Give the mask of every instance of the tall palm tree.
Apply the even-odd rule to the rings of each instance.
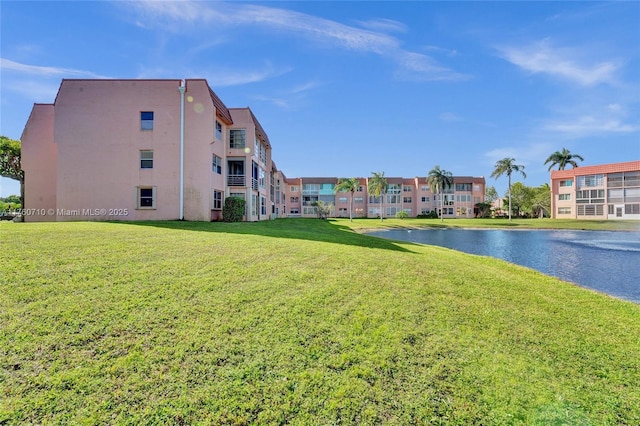
[[[352,221],[353,217],[353,210],[354,194],[359,188],[359,180],[356,178],[340,178],[337,184],[334,189],[334,193],[341,192],[350,192],[351,194],[350,205],[350,209],[349,213],[350,221]]]
[[[442,192],[449,188],[453,185],[453,178],[451,172],[444,170],[440,169],[440,165],[436,165],[428,174],[427,181],[430,187],[432,193],[436,193],[440,199],[440,218],[443,222],[443,208],[444,210],[443,197]]]
[[[511,221],[511,176],[513,172],[520,172],[525,179],[526,175],[524,171],[524,165],[519,165],[515,164],[515,159],[507,157],[496,162],[495,167],[490,177],[497,178],[505,174],[508,176],[508,187],[509,205],[509,209],[508,213],[509,221]]]
[[[579,167],[575,159],[579,159],[580,161],[584,161],[583,157],[577,154],[571,154],[570,151],[563,147],[562,151],[557,151],[550,155],[547,159],[544,164],[552,163],[551,164],[548,169],[549,172],[552,168],[557,165],[559,170],[564,170],[569,163],[574,168]]]
[[[388,182],[384,176],[384,172],[372,172],[373,176],[369,179],[368,186],[368,193],[373,196],[379,198],[380,202],[380,217],[382,222],[384,217],[383,212],[383,205],[384,197],[387,191],[388,186]]]

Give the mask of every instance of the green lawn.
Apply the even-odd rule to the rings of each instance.
[[[386,218],[382,221],[378,219],[354,219],[352,223],[344,219],[336,219],[335,222],[350,227],[355,230],[376,230],[380,228],[396,228],[400,227],[433,228],[447,227],[458,228],[494,228],[517,229],[563,229],[586,230],[625,231],[640,231],[640,222],[636,220],[585,220],[563,219],[514,219],[510,221],[506,219],[446,219],[442,221],[438,219],[422,219],[410,218],[406,219]]]
[[[640,425],[640,305],[605,296],[495,259],[468,255],[436,247],[389,241],[353,232],[352,228],[371,228],[380,221],[326,221],[301,219],[239,224],[173,222],[139,223],[66,223],[32,224],[0,223],[0,424],[437,424]]]

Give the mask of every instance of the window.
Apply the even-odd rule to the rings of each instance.
[[[137,187],[137,209],[156,209],[156,187]]]
[[[152,111],[144,111],[140,113],[141,121],[141,130],[145,131],[148,130],[153,130],[154,120],[154,112]]]
[[[213,193],[213,204],[212,206],[213,210],[222,210],[223,192],[218,190],[214,190]]]
[[[338,200],[341,203],[346,203],[347,201],[347,197],[339,197]]]
[[[421,202],[424,203],[428,202],[430,201],[429,197],[421,197]]]
[[[213,154],[212,159],[212,171],[218,174],[222,174],[222,158],[218,157],[217,155]]]
[[[577,208],[577,215],[580,216],[602,216],[603,214],[603,206],[602,204],[596,205],[591,205],[587,204],[589,205],[578,205]]]
[[[618,173],[616,174],[609,174],[607,177],[607,183],[609,188],[614,188],[623,187],[623,175],[622,173]]]
[[[362,203],[364,202],[364,198],[362,197],[354,197],[354,203]]]
[[[459,202],[471,202],[471,198],[472,198],[471,194],[460,194],[456,195],[456,201]]]
[[[387,198],[386,203],[389,204],[399,204],[400,202],[400,196],[398,195],[387,195]],[[395,213],[396,212],[392,213],[395,214]]]
[[[604,203],[604,199],[605,193],[603,189],[596,190],[580,190],[576,191],[576,202],[580,204],[597,203]]]
[[[290,189],[291,192],[297,192],[299,191],[299,187],[297,186],[291,186]]]
[[[640,204],[626,204],[625,207],[625,214],[633,214],[635,215],[640,214]]]
[[[558,197],[559,200],[571,200],[571,194],[559,194]]]
[[[216,139],[222,139],[222,126],[220,122],[216,120],[215,123],[215,135]]]
[[[320,185],[318,184],[303,184],[302,188],[303,194],[315,194],[319,193],[320,189]]]
[[[412,187],[410,186],[403,186],[403,192],[412,192]]]
[[[559,182],[559,186],[562,187],[569,187],[573,186],[573,180],[563,180]]]
[[[427,192],[430,191],[430,187],[427,185],[422,185],[421,187],[421,191],[423,192]]]
[[[140,153],[140,168],[143,169],[149,169],[153,168],[153,150],[141,150]]]
[[[291,208],[289,214],[292,215],[299,215],[300,213],[299,214],[299,209],[297,208]]]
[[[290,202],[293,203],[299,203],[299,197],[295,196],[296,197],[290,197]]]
[[[571,214],[571,208],[569,207],[559,207],[557,210],[558,214],[560,215]]]
[[[400,194],[401,190],[401,185],[399,184],[389,184],[386,193],[389,194]]]
[[[603,186],[603,174],[598,175],[579,176],[577,179],[577,184],[578,188],[587,187]]]
[[[403,203],[412,203],[412,197],[403,197]]]
[[[266,153],[267,151],[265,146],[260,140],[256,139],[255,142],[255,151],[254,155],[263,163],[266,163],[266,159],[267,157]]]
[[[261,213],[263,216],[267,214],[267,211],[266,198],[261,196],[260,199]]]
[[[229,144],[230,148],[245,148],[245,129],[231,129],[229,135]]]
[[[455,185],[455,191],[471,192],[472,190],[472,184],[470,183],[458,183],[456,184]]]

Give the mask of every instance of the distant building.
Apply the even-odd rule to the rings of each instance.
[[[437,194],[432,193],[425,177],[404,178],[398,177],[387,177],[388,188],[382,203],[382,212],[379,198],[369,195],[368,188],[369,178],[358,178],[360,185],[356,192],[333,192],[339,179],[335,177],[304,177],[287,179],[290,199],[288,216],[313,217],[317,215],[317,209],[314,205],[318,200],[334,206],[333,217],[349,217],[349,209],[353,195],[353,217],[360,217],[395,217],[396,213],[403,211],[410,217],[436,212],[440,214],[440,201]],[[454,185],[442,194],[444,206],[444,217],[455,218],[472,218],[477,215],[476,204],[484,202],[485,190],[485,177],[475,177],[453,176]]]
[[[578,167],[574,169],[551,171],[551,212],[552,218],[597,219],[633,219],[640,220],[640,161],[627,162],[610,164]]]

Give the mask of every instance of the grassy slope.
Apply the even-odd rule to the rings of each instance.
[[[135,224],[87,223],[29,224],[0,223],[3,244],[0,266],[0,423],[97,423],[362,424],[388,423],[393,424],[639,424],[640,416],[640,306],[588,291],[499,260],[467,255],[440,248],[387,241],[351,232],[343,221],[281,220],[254,224],[165,223]]]

